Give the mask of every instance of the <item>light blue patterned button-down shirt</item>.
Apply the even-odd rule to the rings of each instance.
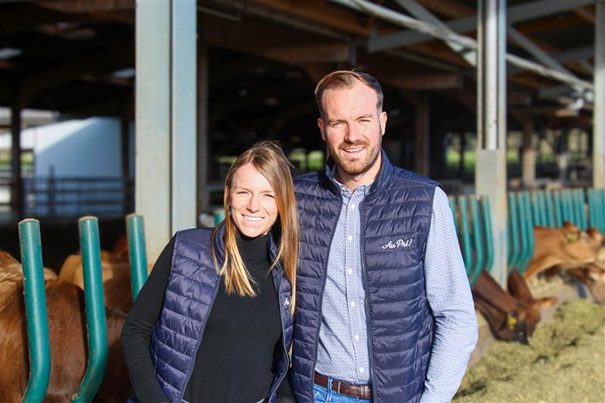
[[[434,317],[434,338],[422,402],[446,402],[451,400],[463,378],[468,360],[477,340],[477,323],[470,289],[460,251],[452,216],[447,197],[440,188],[436,188],[433,203],[433,209],[425,257],[425,277],[428,302]],[[353,192],[338,182],[343,200],[341,213],[335,231],[328,260],[327,277],[322,303],[322,319],[319,336],[318,355],[315,371],[351,383],[369,383],[371,378],[368,351],[365,293],[362,277],[362,261],[360,243],[360,214],[359,205],[363,202],[370,185],[360,186]]]

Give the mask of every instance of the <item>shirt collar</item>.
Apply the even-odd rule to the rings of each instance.
[[[340,190],[342,195],[350,197],[354,193],[350,189],[336,179],[336,164],[333,164],[330,168],[331,175],[329,176],[332,181]],[[368,194],[372,184],[374,183],[375,179],[369,183],[365,185],[361,185],[356,188],[354,192],[362,192],[365,197]]]

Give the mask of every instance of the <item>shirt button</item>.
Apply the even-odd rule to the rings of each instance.
[[[364,368],[363,367],[359,367],[358,369],[359,373],[364,373]]]
[[[352,235],[350,235],[347,237],[348,241],[352,241],[352,237],[353,239]]]
[[[351,209],[355,209],[355,204],[352,204],[350,205]]]
[[[351,304],[352,307],[355,307],[356,305],[355,301],[352,301]]]
[[[347,271],[348,274],[352,274],[353,272],[353,271],[350,267]]]
[[[354,337],[355,341],[359,341],[360,340],[360,336],[359,335],[355,335]]]

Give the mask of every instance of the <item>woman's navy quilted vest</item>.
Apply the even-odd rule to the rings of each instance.
[[[361,207],[361,245],[365,271],[366,310],[374,402],[415,402],[422,394],[432,345],[433,322],[426,296],[424,272],[424,255],[430,224],[434,192],[437,183],[408,171],[393,166],[383,151],[381,170]],[[313,402],[312,386],[321,317],[322,296],[326,278],[326,269],[331,242],[341,209],[342,201],[339,190],[330,179],[332,167],[328,166],[325,173],[306,174],[296,179],[296,192],[301,222],[300,261],[297,278],[298,295],[294,331],[293,364],[292,382],[296,399],[298,403]]]
[[[156,369],[157,378],[161,387],[171,402],[181,402],[187,384],[191,375],[195,361],[195,356],[201,342],[204,328],[217,293],[220,279],[214,265],[211,252],[212,229],[194,229],[176,233],[171,272],[165,294],[161,315],[153,330],[151,340],[151,357]],[[291,288],[289,283],[283,276],[282,267],[278,265],[272,272],[279,296],[283,338],[284,344],[282,354],[276,366],[276,372],[271,388],[270,402],[275,401],[277,387],[288,371],[287,347],[290,343],[292,336],[292,320],[289,313],[289,304],[291,300]],[[224,260],[223,229],[221,225],[215,238],[215,243],[219,265]],[[275,246],[271,240],[271,251],[274,256]]]

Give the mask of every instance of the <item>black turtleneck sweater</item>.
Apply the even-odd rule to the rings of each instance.
[[[274,355],[282,353],[281,328],[277,293],[273,281],[273,276],[269,273],[270,259],[267,247],[267,236],[252,238],[238,238],[238,247],[245,265],[254,281],[255,297],[244,297],[234,294],[228,295],[221,279],[215,302],[212,307],[196,357],[194,369],[183,398],[189,402],[255,402],[268,397],[273,376]],[[129,315],[122,332],[122,338],[134,392],[142,403],[167,401],[155,377],[155,372],[149,353],[149,343],[153,326],[160,316],[171,265],[174,243],[173,238],[160,256]],[[286,379],[280,389],[280,395],[292,396]]]

